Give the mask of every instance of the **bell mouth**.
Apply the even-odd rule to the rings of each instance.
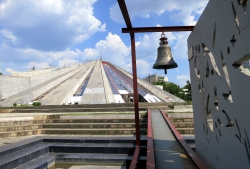
[[[163,65],[155,64],[153,65],[153,69],[171,69],[179,67],[178,66],[176,63],[175,64],[169,65]]]

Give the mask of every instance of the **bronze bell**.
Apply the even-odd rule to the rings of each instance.
[[[167,69],[170,69],[178,67],[177,63],[173,60],[172,54],[171,51],[171,47],[168,45],[167,38],[166,38],[164,33],[163,32],[160,39],[158,39],[162,42],[158,43],[161,45],[158,48],[158,52],[157,59],[154,65],[153,66],[154,69],[163,69],[165,70],[165,74],[167,74]]]

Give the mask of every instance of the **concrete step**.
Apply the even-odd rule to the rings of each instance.
[[[51,136],[48,138],[43,138],[43,142],[52,143],[99,143],[104,143],[108,144],[113,143],[126,143],[135,144],[136,142],[136,138],[134,137],[99,137],[93,137],[81,138],[74,136],[76,137],[66,137],[60,138]],[[142,137],[140,138],[141,142],[142,147],[143,146],[147,146],[147,137]]]
[[[133,119],[55,119],[51,120],[46,120],[46,123],[133,123],[136,121]],[[147,118],[140,118],[140,122],[142,122],[147,123]]]
[[[42,169],[52,167],[56,163],[56,168],[58,168],[58,164],[62,166],[69,165],[69,167],[73,165],[79,164],[100,165],[120,165],[127,164],[129,167],[135,148],[135,138],[89,138],[69,137],[63,137],[59,138],[49,137],[45,137],[47,138],[36,139],[26,142],[21,146],[17,145],[9,149],[5,153],[0,159],[0,168],[7,169],[32,169],[37,168]],[[147,153],[146,138],[142,138],[141,155],[139,162],[139,166],[145,165],[146,155]],[[145,166],[141,167],[145,169]]]
[[[170,119],[172,123],[179,122],[193,122],[194,121],[193,118],[170,118]]]
[[[120,165],[124,165],[124,164],[129,168],[132,158],[132,156],[124,154],[101,154],[83,153],[73,153],[69,154],[60,154],[56,155],[56,168],[63,167],[67,168],[67,163],[69,167],[76,164],[93,165],[102,165],[100,166],[110,165],[115,166]],[[146,156],[140,156],[138,160],[137,168],[146,168]]]
[[[55,124],[51,123],[47,123],[45,124],[37,124],[25,125],[7,126],[0,127],[0,132],[17,131],[33,130],[47,128],[45,129],[52,128],[52,129],[59,128],[98,128],[135,128],[135,124],[133,123],[99,123],[101,124],[93,123],[57,123]],[[145,123],[141,123],[140,126],[142,128],[146,128],[147,126],[147,124]]]
[[[10,131],[0,132],[0,138],[15,137],[21,136],[36,135],[42,134],[42,130],[40,129],[34,129],[36,130],[31,130],[15,131]]]
[[[0,132],[13,131],[19,131],[30,130],[41,129],[43,128],[43,124],[33,124],[29,125],[22,125],[14,126],[16,125],[10,126],[8,126],[0,127]]]
[[[16,152],[12,153],[8,155],[2,156],[0,160],[0,168],[7,169],[12,169],[22,165],[32,160],[49,152],[49,146],[53,144],[50,143],[40,143],[42,144],[38,144]]]
[[[173,123],[172,123],[175,127],[176,128],[194,128],[194,123],[192,122],[175,122]]]
[[[48,153],[46,154],[41,156],[24,164],[20,166],[15,168],[16,169],[46,169],[51,167],[55,165],[55,155],[53,154]]]
[[[42,124],[46,122],[46,120],[19,120],[17,121],[10,121],[0,122],[0,126],[2,127],[3,126],[8,126],[23,125],[27,125],[38,124]]]
[[[114,114],[108,113],[106,114],[102,112],[101,114],[95,113],[91,114],[87,114],[83,115],[85,114],[73,115],[64,115],[59,117],[58,119],[134,119],[135,117],[135,115],[130,113],[120,113],[122,114],[112,113]],[[139,118],[147,118],[147,115],[141,114],[139,114]]]
[[[120,129],[115,128],[111,129],[107,128],[98,128],[90,129],[83,128],[85,129],[74,128],[74,130],[67,128],[68,129],[62,128],[52,128],[54,129],[48,128],[45,128],[41,129],[28,130],[16,131],[10,131],[0,132],[0,138],[16,137],[21,136],[37,135],[42,134],[49,134],[72,135],[134,135],[135,133],[135,128],[118,128]],[[141,128],[141,130],[140,134],[142,135],[146,135],[147,133],[147,129],[145,128]]]
[[[124,108],[129,107],[133,108],[134,106],[134,104],[132,103],[115,103],[111,104],[91,104],[73,105],[42,105],[38,107],[32,107],[34,106],[28,107],[16,107],[12,109],[17,110],[22,110],[33,109],[37,109],[41,110],[42,109],[63,109],[68,108],[75,109],[92,108],[117,108],[122,107]],[[139,102],[139,107],[145,108],[158,107],[164,107],[169,108],[168,105],[172,103],[162,102],[154,103],[140,102]]]
[[[51,123],[47,123],[43,125],[43,128],[75,128],[135,128],[135,123],[97,123],[73,123],[75,124],[69,123],[59,123],[55,124]],[[143,128],[147,128],[147,123],[140,123],[140,127]]]
[[[55,144],[50,146],[49,148],[49,152],[58,153],[69,153],[67,154],[76,153],[86,153],[105,154],[125,154],[133,156],[135,149],[135,144],[133,143],[57,143]],[[147,155],[147,146],[141,146],[140,153],[140,155],[145,156]]]
[[[25,169],[42,168],[51,167],[56,162],[66,163],[64,162],[70,159],[67,158],[70,157],[74,157],[74,160],[79,160],[78,162],[73,164],[81,163],[85,163],[87,160],[89,164],[95,162],[94,164],[96,164],[97,157],[101,154],[101,155],[106,154],[102,157],[101,161],[105,159],[106,160],[110,162],[107,164],[115,164],[119,163],[123,156],[124,155],[131,158],[133,155],[135,148],[135,144],[131,143],[55,143],[57,144],[50,145],[49,148],[49,153],[46,154],[24,164],[16,168],[19,169]],[[142,145],[141,150],[141,155],[146,156],[147,151],[147,147]],[[87,156],[83,156],[82,154],[88,154]],[[116,156],[117,154],[118,158],[114,156]],[[127,160],[127,158],[123,159]]]
[[[41,134],[53,134],[70,135],[134,135],[135,133],[135,128],[117,129],[118,128],[112,129],[105,128],[103,129],[98,128],[90,129],[73,129],[75,130],[69,129],[53,129],[49,128],[51,129],[42,129]],[[147,133],[147,129],[145,128],[141,128],[140,133],[141,135],[145,135]]]
[[[118,112],[129,111],[133,112],[134,111],[134,107],[114,107],[116,108],[108,107],[104,107],[96,108],[98,107],[88,108],[71,108],[67,106],[67,107],[59,109],[52,109],[54,108],[48,109],[35,109],[31,108],[27,109],[16,109],[12,112],[15,113],[61,113],[82,112]],[[138,107],[139,111],[147,111],[147,108],[139,108]]]
[[[194,132],[194,128],[176,128],[179,133],[182,134],[196,134]]]

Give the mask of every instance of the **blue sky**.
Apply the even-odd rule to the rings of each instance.
[[[41,0],[37,1],[31,0],[0,0],[0,71],[5,75],[10,75],[12,71],[28,71],[34,66],[38,69],[42,69],[47,67],[52,64],[54,67],[63,66],[100,58],[101,52],[103,59],[123,68],[131,72],[131,61],[130,38],[129,34],[122,34],[121,31],[125,24],[116,0]],[[179,0],[175,1],[171,0],[125,0],[134,27],[155,26],[162,26],[195,25],[206,5],[209,0]],[[150,74],[155,74],[163,75],[165,70],[154,70],[152,67],[156,60],[158,43],[161,33],[136,33],[137,65],[137,75],[142,78]],[[174,32],[172,33],[165,33],[168,38],[172,51],[173,57],[179,67],[175,69],[168,70],[167,76],[171,82],[174,82],[182,87],[189,78],[189,67],[187,57],[187,38],[191,32]]]

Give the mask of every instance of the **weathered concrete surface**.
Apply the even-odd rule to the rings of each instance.
[[[193,118],[193,113],[168,113],[168,117],[171,118]]]
[[[182,105],[180,106],[174,106],[174,109],[170,111],[175,112],[193,112],[193,106],[191,105]]]
[[[75,92],[79,87],[83,81],[89,73],[94,65],[94,62],[90,62],[90,63],[85,64],[82,68],[78,73],[71,77],[61,84],[55,89],[48,94],[43,97],[40,101],[42,104],[43,105],[61,105],[71,98]]]
[[[97,60],[95,64],[94,69],[91,75],[86,88],[80,102],[80,104],[103,104],[107,103],[106,96],[104,88],[104,84],[102,74],[101,61]]]
[[[14,102],[15,103],[27,104],[28,103],[32,100],[41,95],[50,89],[56,86],[65,80],[77,73],[83,67],[79,66],[75,66],[74,69],[69,72],[67,71],[66,73],[60,74],[57,76],[40,84],[22,91],[14,95],[7,98],[3,101],[0,102],[0,105],[3,106],[12,106]]]
[[[47,81],[54,78],[71,71],[78,67],[78,65],[72,65],[74,66],[70,66],[62,68],[58,68],[48,69],[50,70],[49,73],[41,73],[40,70],[29,72],[28,72],[28,75],[32,75],[30,77],[24,76],[25,77],[19,76],[0,76],[0,102],[2,99],[6,99],[6,98],[23,91],[27,89],[31,88]],[[20,73],[23,74],[27,73],[27,72]],[[48,72],[47,68],[45,72]]]

